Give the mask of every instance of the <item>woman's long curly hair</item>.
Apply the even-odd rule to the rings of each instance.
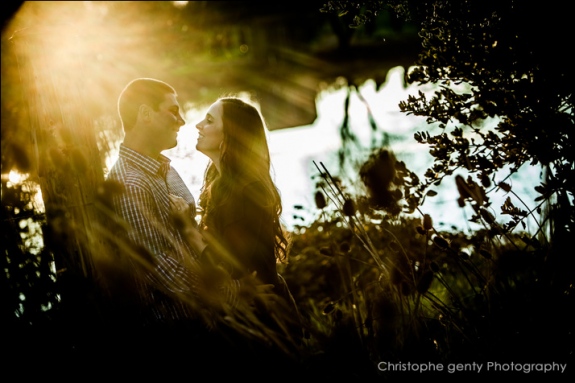
[[[288,240],[280,219],[282,208],[281,198],[278,190],[270,174],[271,164],[266,132],[267,128],[264,120],[259,111],[253,106],[237,97],[223,97],[219,99],[223,107],[223,129],[224,137],[220,153],[220,174],[214,164],[210,163],[205,172],[203,185],[199,199],[199,206],[202,211],[200,227],[204,227],[208,223],[214,223],[221,222],[218,215],[226,213],[217,207],[224,204],[227,198],[235,192],[241,189],[246,185],[255,181],[263,185],[266,193],[263,200],[257,200],[261,204],[265,200],[273,213],[273,218],[271,223],[274,235],[275,256],[278,261],[287,262],[287,254]],[[260,199],[262,195],[255,197]]]

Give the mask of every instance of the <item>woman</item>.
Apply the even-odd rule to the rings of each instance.
[[[276,262],[286,262],[288,241],[280,221],[282,208],[280,195],[270,175],[270,158],[266,134],[267,129],[263,118],[255,107],[235,97],[223,97],[211,105],[203,120],[196,125],[199,133],[196,149],[209,157],[211,161],[205,172],[204,182],[199,198],[201,217],[198,231],[192,230],[189,236],[192,246],[200,253],[203,261],[224,266],[235,280],[254,276],[259,285],[270,285],[274,296],[284,297],[280,304],[287,303],[289,312],[295,312],[299,323],[299,315],[292,297],[283,278],[277,273]]]

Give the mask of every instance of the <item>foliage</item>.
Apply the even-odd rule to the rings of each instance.
[[[545,7],[541,9],[514,2],[482,3],[470,1],[464,6],[447,2],[434,6],[434,17],[420,10],[422,44],[425,48],[419,59],[419,65],[409,76],[409,81],[439,84],[441,89],[429,100],[422,94],[399,104],[403,112],[427,117],[428,123],[439,123],[440,128],[447,130],[448,123],[455,125],[450,133],[445,132],[432,136],[427,133],[416,134],[416,140],[429,146],[436,163],[426,176],[425,188],[460,170],[473,174],[478,189],[482,192],[493,185],[504,188],[508,187],[495,177],[498,171],[506,168],[513,173],[526,164],[542,166],[545,178],[535,190],[540,196],[528,213],[541,209],[543,203],[559,205],[568,218],[565,226],[555,227],[559,230],[573,231],[573,147],[569,137],[575,123],[573,112],[573,88],[575,79],[570,68],[555,65],[563,53],[550,50],[549,40],[561,35],[569,24],[554,9]],[[511,214],[517,223],[526,215],[502,206],[502,214]],[[470,92],[460,93],[454,91],[450,84],[468,83]],[[496,118],[498,122],[494,129],[482,129],[482,122],[489,118]],[[553,17],[554,29],[547,24],[549,16]],[[538,23],[541,28],[533,28]]]
[[[429,214],[417,219],[398,212],[396,206],[408,206],[404,197],[397,198],[395,204],[382,205],[373,192],[382,192],[383,196],[403,194],[390,192],[412,187],[410,183],[390,182],[389,174],[406,171],[404,164],[388,161],[393,154],[382,148],[373,156],[383,158],[387,168],[376,175],[387,190],[370,188],[377,180],[364,181],[366,192],[351,196],[341,185],[341,181],[322,166],[317,166],[321,176],[316,194],[317,208],[321,213],[312,225],[298,228],[285,276],[294,288],[294,295],[308,317],[311,349],[329,361],[334,376],[393,377],[395,373],[375,370],[379,361],[423,363],[485,363],[489,361],[513,361],[517,363],[538,363],[545,360],[568,361],[573,351],[572,327],[574,318],[569,308],[573,303],[573,284],[565,285],[559,276],[561,264],[554,263],[554,249],[547,243],[529,242],[529,233],[500,234],[487,229],[468,234],[437,231]],[[568,271],[568,278],[573,281],[573,271]]]
[[[326,351],[343,373],[349,372],[339,362],[346,359],[358,371],[358,353],[376,363],[381,360],[455,362],[570,360],[574,350],[573,316],[567,308],[573,305],[573,257],[564,253],[574,226],[572,133],[573,129],[573,72],[568,66],[557,65],[564,52],[548,43],[568,33],[569,23],[555,6],[536,7],[515,1],[491,2],[415,1],[359,2],[326,2],[326,10],[354,16],[355,23],[368,23],[377,10],[386,7],[419,24],[423,50],[407,79],[412,82],[439,86],[431,98],[422,92],[400,103],[403,113],[426,117],[430,128],[440,128],[442,133],[417,132],[414,140],[429,146],[435,161],[422,182],[385,147],[379,148],[357,171],[365,190],[352,196],[324,166],[318,167],[321,178],[315,199],[322,214],[310,227],[301,227],[294,239],[292,261],[286,278],[298,287],[297,296],[309,317],[319,348]],[[436,231],[431,216],[422,214],[420,223],[407,215],[418,210],[425,200],[438,194],[432,188],[452,176],[461,208],[469,206],[475,211],[470,220],[485,227],[470,234]],[[512,173],[525,166],[540,166],[545,177],[535,190],[539,195],[532,201],[521,200],[506,181]],[[508,193],[499,215],[494,215],[489,196],[498,189]],[[524,221],[531,215],[538,224],[534,232],[527,232]],[[366,369],[365,377],[394,374]]]
[[[464,3],[449,1],[328,2],[331,11],[365,13],[360,5],[370,10],[369,15],[386,8],[392,9],[397,15],[418,22],[422,48],[417,64],[407,76],[408,81],[422,85],[435,84],[439,88],[431,98],[422,92],[411,96],[399,105],[403,113],[426,117],[430,127],[440,127],[441,133],[417,132],[414,140],[429,146],[436,163],[425,173],[425,181],[413,190],[413,206],[421,203],[428,189],[457,174],[469,175],[466,181],[457,180],[457,187],[470,188],[483,195],[491,188],[499,188],[510,193],[513,187],[504,181],[523,166],[540,166],[545,177],[535,191],[540,195],[526,211],[511,205],[501,207],[501,214],[513,217],[504,230],[511,231],[529,215],[542,212],[545,205],[561,207],[564,217],[553,229],[572,233],[574,221],[573,147],[569,138],[575,124],[573,112],[575,76],[568,66],[558,65],[565,51],[548,42],[572,34],[569,23],[560,9],[551,6],[539,7],[513,1],[470,1]],[[475,198],[476,221],[481,221],[482,209],[490,206],[489,200]],[[371,18],[367,17],[362,22],[369,22]]]
[[[350,28],[358,28],[373,21],[382,10],[386,8],[386,1],[371,0],[365,1],[346,1],[326,1],[322,6],[321,11],[327,13],[335,13],[339,17],[343,17],[349,14],[352,18],[350,24],[349,23]]]
[[[573,257],[565,251],[573,226],[573,109],[573,75],[561,50],[547,42],[568,35],[570,25],[560,7],[533,8],[525,2],[507,1],[398,1],[326,2],[324,11],[345,15],[353,28],[369,22],[383,8],[419,24],[422,49],[418,64],[408,75],[409,82],[440,85],[433,97],[420,93],[399,104],[405,113],[426,117],[430,130],[438,128],[442,133],[418,132],[414,140],[428,146],[435,162],[421,180],[382,143],[357,169],[355,184],[363,186],[351,192],[320,163],[317,167],[320,178],[315,196],[318,215],[314,223],[294,230],[289,264],[282,271],[306,319],[301,365],[294,373],[319,378],[397,378],[393,373],[380,371],[375,367],[380,360],[442,363],[500,361],[535,363],[573,361],[574,287]],[[148,341],[132,328],[136,309],[128,298],[130,287],[118,256],[135,257],[146,253],[120,242],[103,198],[114,192],[113,185],[100,183],[94,203],[105,220],[93,233],[79,233],[68,204],[58,200],[45,212],[32,204],[37,180],[20,185],[7,182],[9,170],[29,171],[32,149],[7,136],[5,110],[28,135],[25,100],[3,81],[20,77],[8,72],[17,66],[3,53],[2,174],[2,299],[2,315],[13,338],[3,344],[26,363],[26,353],[42,355],[61,368],[87,367],[99,353],[121,361]],[[201,305],[201,320],[230,337],[210,346],[222,365],[238,368],[252,356],[252,345],[292,344],[252,316],[249,307],[215,317]],[[432,187],[451,179],[459,194],[460,206],[473,208],[472,220],[484,228],[470,234],[437,231],[429,214],[414,219],[425,200],[437,194]],[[533,201],[520,201],[505,177],[526,165],[540,166],[546,178],[535,189],[540,195]],[[69,247],[73,238],[88,238],[84,244],[101,256],[99,273],[87,276],[63,265],[79,258]],[[260,360],[287,369],[292,367],[291,350],[280,347],[281,352]],[[208,346],[213,337],[202,343],[185,333],[189,328],[174,328],[180,344]],[[499,188],[509,196],[496,215],[488,197]],[[76,180],[67,167],[78,168],[82,157],[71,157],[70,163],[60,162],[70,184]],[[206,292],[220,274],[209,269],[205,274]],[[44,247],[30,246],[36,229],[42,232]],[[535,232],[526,232],[526,217],[538,219]],[[222,310],[219,298],[207,293],[206,301]],[[161,349],[167,360],[188,355]],[[554,16],[553,29],[546,23],[549,16]],[[254,294],[255,286],[248,286],[247,296]],[[342,138],[350,138],[350,131],[342,131]],[[163,339],[163,347],[175,345]]]

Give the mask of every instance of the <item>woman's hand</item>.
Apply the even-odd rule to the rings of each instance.
[[[169,199],[170,203],[171,212],[175,214],[182,214],[189,213],[190,209],[190,205],[186,202],[184,198],[172,194],[168,194]]]
[[[190,244],[198,254],[202,253],[206,246],[203,235],[197,227],[190,227],[185,231],[186,238]]]
[[[195,219],[195,207],[187,202],[184,198],[172,194],[168,194],[170,206],[170,213],[176,220],[179,225],[197,227],[197,223]]]
[[[198,254],[201,254],[206,245],[202,234],[197,227],[197,223],[192,215],[192,210],[189,204],[181,197],[169,194],[171,213],[182,226],[181,231],[188,242]]]

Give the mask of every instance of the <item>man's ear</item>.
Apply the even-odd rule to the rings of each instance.
[[[151,118],[151,108],[147,105],[145,104],[141,104],[138,111],[138,119],[145,122],[149,122]]]

